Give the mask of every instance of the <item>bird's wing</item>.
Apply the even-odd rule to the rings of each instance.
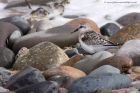
[[[111,45],[116,45],[110,41],[106,39],[100,34],[93,31],[88,31],[90,32],[85,32],[85,33],[81,35],[81,39],[85,44],[90,45],[106,45],[104,46]]]

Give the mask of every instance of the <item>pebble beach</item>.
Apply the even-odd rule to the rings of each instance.
[[[0,93],[140,93],[140,0],[122,0],[118,1],[114,0],[0,0],[0,69]],[[100,46],[103,47],[108,45],[104,45],[100,39],[105,40],[108,44],[108,42],[118,47],[109,48],[105,48],[99,49]],[[88,43],[94,42],[95,44],[89,45],[85,48],[80,41],[80,40],[84,42],[90,41]],[[84,26],[88,28],[87,31],[89,32],[81,32],[78,29],[84,28]],[[86,33],[91,33],[86,37]]]

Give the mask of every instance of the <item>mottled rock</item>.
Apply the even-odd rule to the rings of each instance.
[[[109,57],[113,56],[110,52],[104,51],[100,51],[102,52],[98,52],[92,56],[88,56],[83,59],[79,61],[74,64],[74,67],[79,69],[87,73],[90,73],[93,69],[94,67],[96,70],[95,66],[96,68],[96,65],[100,63],[100,61],[101,61]]]
[[[36,93],[58,93],[58,84],[54,82],[50,81],[46,81],[42,82],[35,84],[24,87],[17,90],[16,89],[16,93],[33,93],[31,92]]]
[[[134,39],[140,39],[140,30],[139,32],[140,28],[140,22],[136,22],[132,24],[128,24],[130,25],[124,27],[115,34],[112,36],[111,36],[110,40],[115,43],[118,44],[123,44],[128,41]]]
[[[140,61],[139,63],[140,57],[140,48],[139,50],[140,44],[140,40],[136,39],[138,40],[131,40],[127,42],[120,48],[116,54],[117,55],[124,56],[122,55],[126,56],[130,56],[128,57],[132,58],[134,66],[135,65],[136,66],[140,66]]]
[[[94,70],[90,73],[89,74],[88,76],[95,76],[99,74],[103,74],[108,73],[115,74],[115,73],[119,74],[120,72],[120,70],[112,66],[108,65],[104,65]]]
[[[21,30],[23,34],[27,34],[30,29],[30,25],[27,20],[19,16],[10,16],[12,17],[8,17],[0,19],[0,21],[7,22],[8,22],[15,25]]]
[[[77,26],[78,28],[79,24],[85,24],[89,26],[90,27],[92,28],[90,29],[96,32],[100,32],[100,30],[96,23],[93,21],[89,19],[85,18],[79,18],[75,19],[65,24],[66,25],[70,25]]]
[[[108,23],[104,25],[99,29],[101,30],[101,34],[107,36],[112,36],[113,35],[120,30],[120,27],[114,23]]]
[[[94,69],[104,65],[109,65],[113,66],[117,68],[122,72],[126,72],[133,66],[133,62],[131,58],[127,56],[115,56],[117,55],[110,57],[101,61],[101,62],[96,65],[96,67],[94,67]]]
[[[123,16],[118,19],[117,20],[118,23],[124,26],[131,24],[137,21],[140,21],[140,13],[134,12],[130,13],[129,13]]]
[[[0,59],[0,67],[2,67],[11,68],[13,64],[15,55],[11,50],[5,47],[0,47],[0,56],[1,54]]]
[[[41,72],[37,69],[32,67],[28,67],[23,70],[19,72],[10,78],[5,87],[8,89],[13,91],[14,90],[19,89],[26,86],[34,84],[45,81],[45,79]]]
[[[29,49],[29,51],[26,55],[18,57],[14,65],[14,69],[22,69],[28,66],[32,66],[40,70],[46,70],[50,68],[59,66],[65,62],[69,59],[62,49],[52,43],[48,42],[43,42],[39,44],[38,44],[35,46]]]
[[[74,82],[69,88],[68,87],[70,93],[75,93],[73,92],[82,93],[93,93],[97,92],[98,93],[102,91],[116,89],[126,88],[130,87],[131,83],[131,79],[128,76],[119,74],[102,74],[104,75],[100,75],[89,77],[90,76],[82,78],[75,81]]]

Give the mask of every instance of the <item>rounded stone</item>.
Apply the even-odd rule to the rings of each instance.
[[[70,57],[77,55],[75,54],[79,54],[77,49],[75,48],[71,48],[73,49],[66,50],[65,52],[68,56],[68,57],[72,58]]]
[[[132,73],[136,74],[140,74],[140,66],[134,66],[130,68],[129,73],[134,74]]]
[[[134,39],[140,39],[140,22],[137,22],[130,24],[124,27],[115,34],[114,35],[110,37],[110,41],[114,42],[112,43],[121,44],[119,45],[123,44],[128,41]]]
[[[0,56],[1,54],[0,59],[0,67],[2,67],[11,68],[13,64],[15,55],[11,50],[5,47],[0,47]]]
[[[130,13],[129,13],[123,16],[118,19],[117,20],[118,23],[124,26],[126,26],[133,23],[137,21],[140,21],[140,13],[134,12]]]
[[[32,67],[28,67],[20,71],[11,77],[6,84],[5,87],[6,88],[12,91],[14,91],[23,87],[27,86],[41,82],[46,81],[44,77],[41,72],[37,69]]]
[[[43,82],[39,82],[41,83],[34,84],[21,88],[17,90],[16,89],[16,93],[58,93],[58,91],[59,87],[57,83],[52,81],[45,81]]]
[[[76,79],[86,76],[87,75],[83,72],[75,68],[68,66],[60,66],[60,67],[48,69],[49,70],[44,71],[43,75],[44,75],[46,79],[56,75],[59,75],[71,77],[71,78]]]
[[[101,63],[99,62],[109,57],[113,56],[114,55],[109,52],[105,51],[101,51],[99,52],[98,52],[91,56],[88,56],[81,60],[75,63],[73,66],[74,67],[83,71],[86,73],[89,73],[94,70],[92,69],[95,68],[97,64]]]
[[[10,35],[15,31],[20,31],[19,28],[12,24],[7,22],[0,22],[0,36],[1,34],[0,39],[0,47],[4,47],[8,46],[8,42],[7,41]]]
[[[117,55],[110,57],[101,61],[101,62],[96,65],[97,66],[93,68],[95,69],[101,66],[106,65],[110,65],[117,68],[122,72],[126,72],[132,67],[133,63],[132,59],[130,57],[126,56],[115,56]]]
[[[100,32],[100,30],[96,23],[93,21],[89,19],[85,18],[78,18],[76,19],[75,19],[65,24],[66,25],[70,25],[77,26],[77,27],[81,24],[85,24],[89,26],[90,27],[92,28],[90,29],[96,32]]]
[[[16,61],[13,68],[17,70],[17,69],[19,70],[24,68],[28,66],[32,66],[40,70],[46,70],[50,68],[59,66],[65,62],[69,59],[62,49],[60,48],[56,45],[52,43],[48,42],[44,42],[40,43],[29,49],[29,51],[26,55],[22,56],[19,56]]]
[[[116,55],[123,56],[130,56],[128,57],[132,58],[134,66],[140,66],[140,61],[139,63],[140,57],[140,48],[139,50],[140,44],[140,40],[136,39],[137,40],[130,40],[128,41],[120,48],[116,54]]]
[[[0,19],[0,21],[7,22],[8,22],[15,25],[16,26],[21,30],[23,34],[27,34],[30,29],[30,25],[27,20],[23,18],[20,16],[10,16],[12,17],[8,17]]]
[[[101,34],[107,36],[112,36],[113,35],[120,30],[120,27],[114,23],[108,23],[104,25],[99,29],[101,30]]]
[[[74,81],[73,85],[72,83],[71,85],[68,89],[70,93],[96,93],[94,92],[100,93],[102,91],[116,89],[126,88],[130,87],[132,81],[128,76],[119,74],[101,74],[103,75],[92,76],[92,77],[90,76],[78,79],[79,80]]]
[[[5,85],[10,78],[11,76],[11,72],[8,70],[2,67],[0,67],[0,86],[5,86]],[[1,89],[0,88],[0,90],[1,90]]]
[[[108,65],[104,65],[94,70],[90,73],[89,74],[88,76],[96,76],[96,75],[108,73],[115,74],[115,73],[120,74],[120,70],[112,66]]]

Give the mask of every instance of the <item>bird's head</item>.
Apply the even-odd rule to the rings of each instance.
[[[83,33],[88,31],[92,28],[88,27],[90,26],[86,24],[81,24],[72,32],[70,33],[76,33],[74,32],[80,31],[80,33]]]

